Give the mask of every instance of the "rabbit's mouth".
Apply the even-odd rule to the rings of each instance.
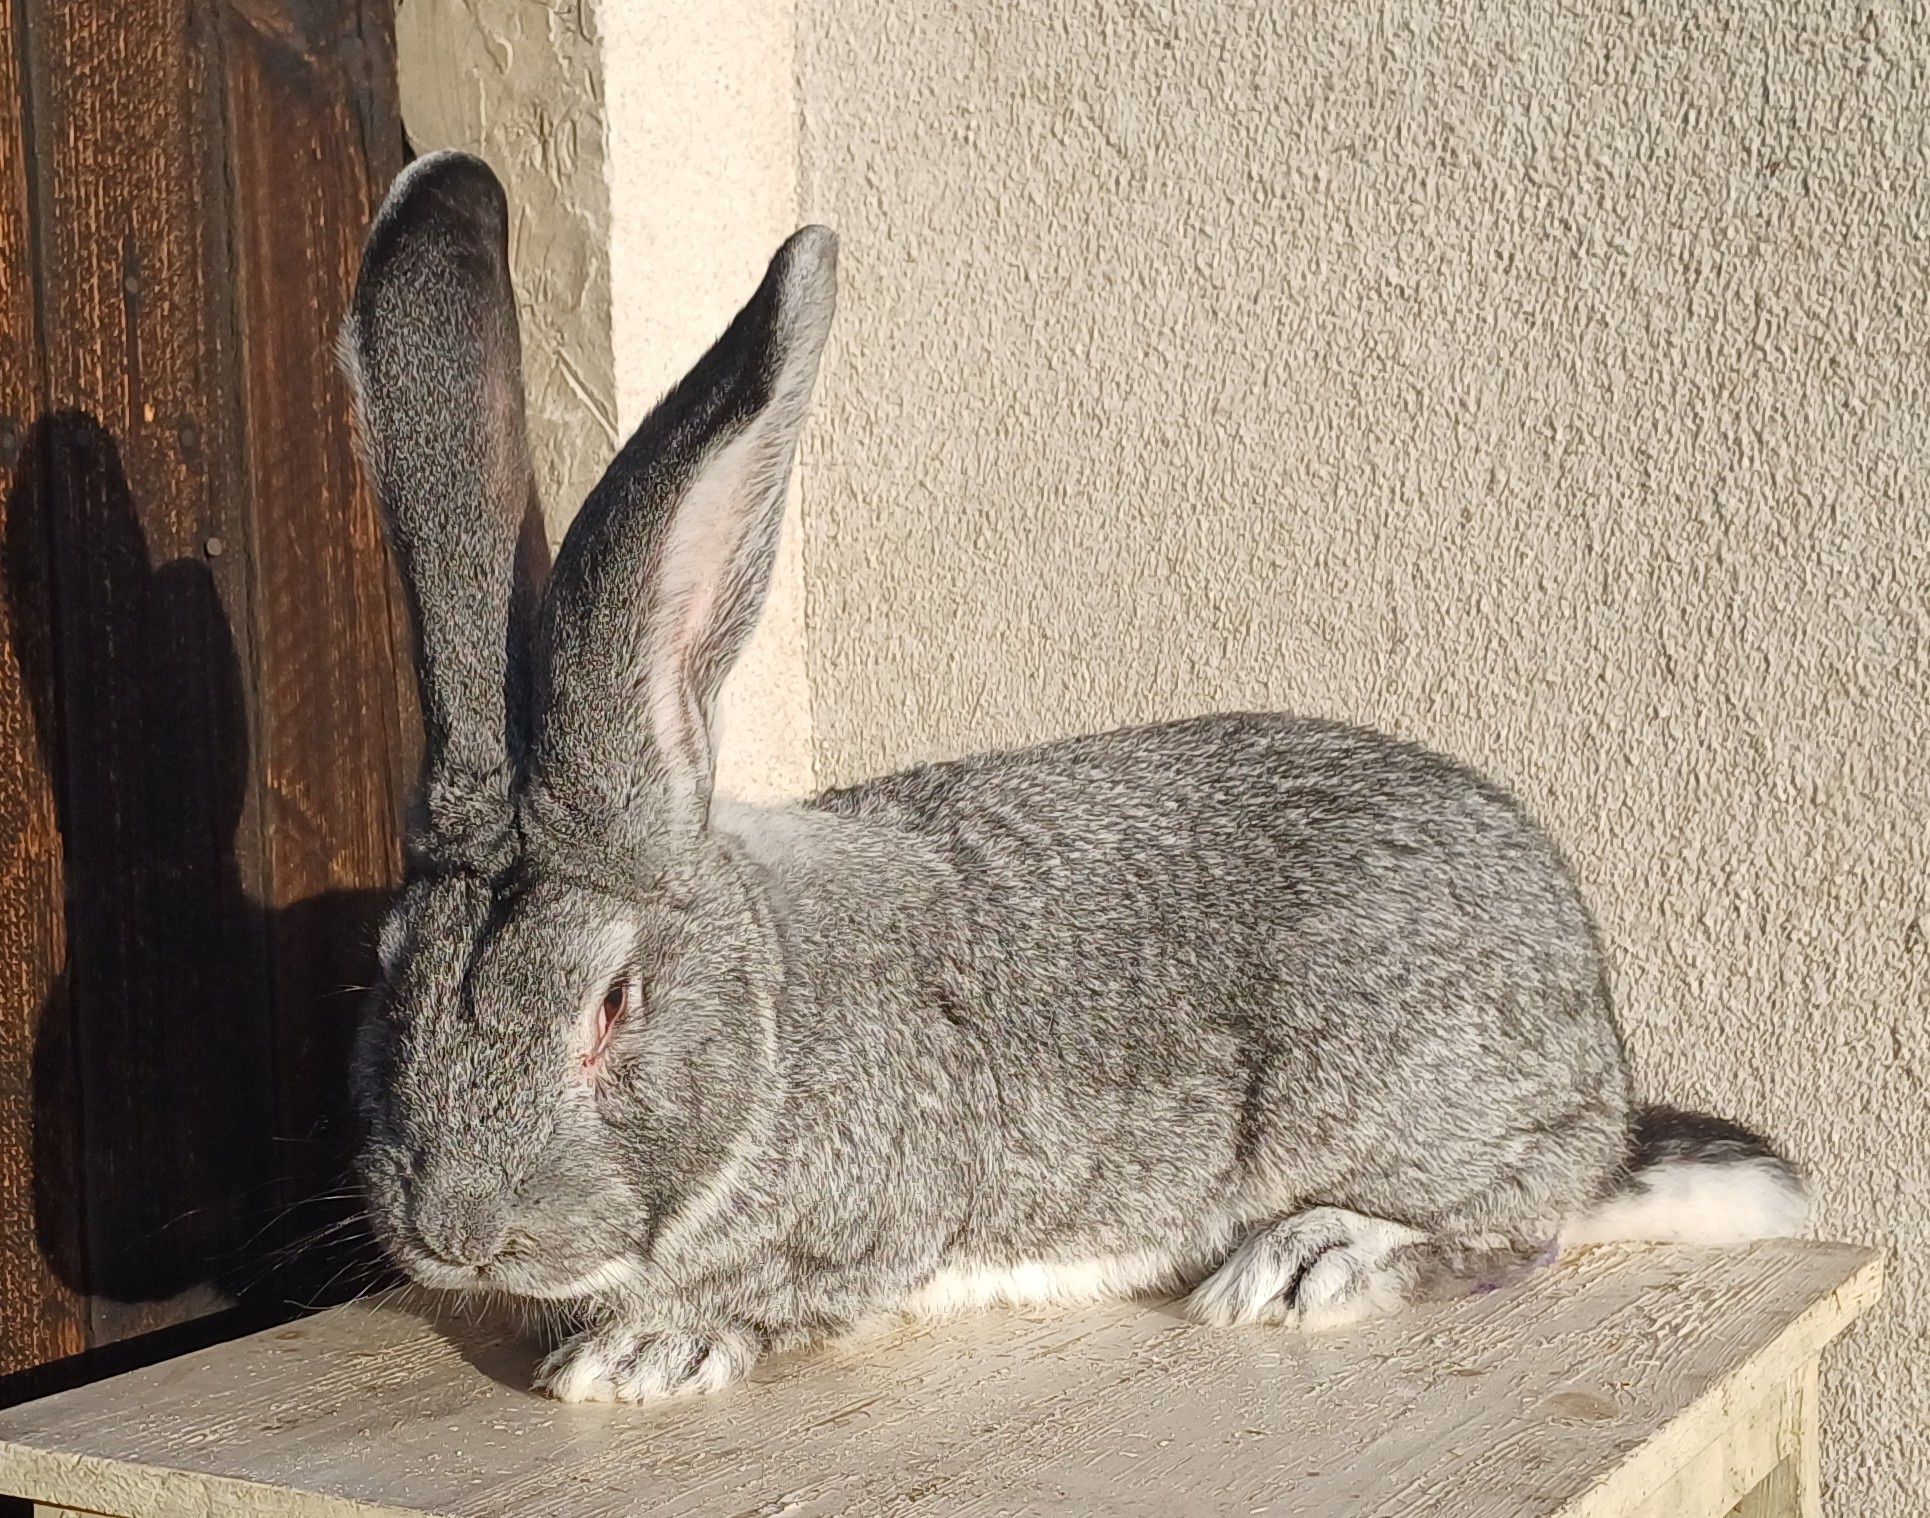
[[[635,1285],[641,1274],[637,1262],[626,1256],[613,1256],[588,1269],[570,1273],[544,1269],[535,1262],[511,1251],[478,1265],[441,1260],[419,1249],[403,1246],[394,1250],[398,1263],[417,1284],[436,1290],[471,1293],[496,1293],[534,1300],[571,1301],[618,1294]]]
[[[405,1272],[416,1284],[436,1290],[458,1292],[486,1291],[491,1289],[489,1267],[456,1264],[433,1259],[414,1251],[397,1249],[392,1251]]]
[[[591,1269],[568,1279],[543,1281],[530,1280],[514,1286],[506,1285],[502,1288],[524,1297],[543,1300],[566,1301],[619,1294],[639,1283],[642,1271],[636,1261],[628,1256],[614,1256]]]

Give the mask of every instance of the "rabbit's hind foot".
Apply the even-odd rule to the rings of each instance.
[[[1219,1327],[1265,1323],[1313,1330],[1340,1327],[1393,1311],[1409,1297],[1422,1278],[1432,1236],[1412,1227],[1325,1205],[1256,1226],[1183,1303],[1184,1310],[1198,1322]]]

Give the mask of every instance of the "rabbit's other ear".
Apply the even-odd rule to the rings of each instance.
[[[538,636],[536,709],[528,777],[535,817],[576,846],[609,850],[631,860],[663,829],[701,828],[707,815],[713,770],[713,718],[718,690],[756,623],[769,583],[780,532],[791,462],[835,306],[836,239],[824,228],[806,227],[777,252],[759,289],[712,348],[642,423],[589,497],[565,538],[543,604]]]
[[[484,162],[447,151],[416,160],[397,177],[369,233],[340,349],[355,392],[360,443],[397,559],[414,624],[425,741],[422,805],[411,846],[429,861],[495,871],[513,839],[510,805],[512,763],[520,754],[527,725],[530,635],[537,601],[531,577],[541,570],[517,544],[534,499],[527,458],[519,334],[507,262],[507,210],[503,189]]]

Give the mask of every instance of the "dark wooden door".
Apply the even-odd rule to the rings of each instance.
[[[353,460],[347,401],[331,352],[366,221],[401,156],[387,0],[0,0],[0,489],[5,591],[0,600],[0,1398],[103,1363],[100,1348],[244,1304],[325,1288],[302,1236],[341,1215],[340,1204],[303,1199],[340,1189],[343,1067],[360,989],[371,977],[373,924],[397,870],[397,797],[413,763],[398,611],[374,514]]]

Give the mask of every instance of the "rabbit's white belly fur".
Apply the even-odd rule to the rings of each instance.
[[[1017,1305],[1100,1300],[1149,1293],[1178,1293],[1224,1256],[1234,1230],[1230,1224],[1210,1226],[1195,1237],[1174,1241],[1170,1246],[1104,1256],[948,1267],[937,1272],[904,1304],[903,1311],[916,1317],[942,1316],[998,1304]]]

